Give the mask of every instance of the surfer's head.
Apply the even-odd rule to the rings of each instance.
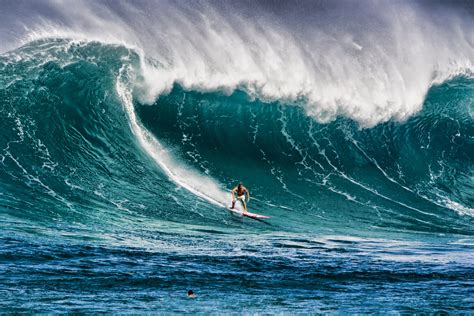
[[[243,183],[241,182],[239,182],[238,186],[239,190],[243,185]]]
[[[194,290],[188,290],[187,295],[189,298],[195,298],[196,297],[193,291]]]

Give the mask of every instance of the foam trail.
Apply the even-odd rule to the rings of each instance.
[[[138,120],[135,113],[133,104],[131,91],[127,89],[123,80],[125,76],[130,75],[131,70],[125,64],[121,69],[116,84],[116,90],[123,102],[124,107],[129,118],[130,127],[142,146],[146,151],[157,163],[172,181],[199,197],[217,206],[225,207],[229,200],[230,194],[225,192],[213,181],[210,178],[202,176],[183,166],[176,163],[169,154],[167,150],[145,129],[141,125]],[[205,188],[206,192],[202,192],[201,188]]]

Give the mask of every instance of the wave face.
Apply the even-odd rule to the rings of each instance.
[[[265,104],[258,100],[250,100],[245,94],[237,92],[229,96],[221,94],[188,92],[177,86],[169,95],[159,99],[153,106],[138,105],[137,110],[145,127],[165,143],[181,161],[229,187],[240,179],[250,187],[257,198],[256,207],[264,210],[269,208],[280,217],[285,217],[286,227],[290,218],[298,229],[308,226],[340,227],[357,229],[376,226],[434,232],[452,232],[472,234],[473,201],[472,196],[472,160],[474,149],[472,139],[474,132],[471,115],[473,84],[471,79],[459,78],[429,90],[424,111],[403,123],[389,122],[370,129],[361,129],[351,120],[339,119],[329,124],[318,124],[299,107],[287,106],[278,102]],[[448,101],[457,103],[457,107],[446,107]]]
[[[303,3],[297,9],[285,4],[243,2],[238,6],[213,2],[184,5],[148,2],[133,3],[79,2],[66,6],[57,2],[46,2],[23,13],[18,4],[8,3],[2,26],[0,65],[0,240],[0,267],[12,273],[0,278],[0,291],[9,294],[0,307],[9,312],[30,311],[47,312],[55,303],[61,311],[107,312],[133,308],[139,311],[171,311],[161,303],[170,296],[170,309],[177,312],[196,311],[196,307],[178,295],[191,286],[203,293],[201,312],[239,311],[221,299],[210,302],[205,298],[228,292],[252,312],[290,312],[311,310],[341,312],[473,310],[468,288],[473,281],[474,189],[474,90],[473,65],[472,8],[467,4],[393,3],[389,4]],[[242,180],[251,192],[250,210],[271,216],[268,222],[246,220],[229,214],[224,208],[230,203],[229,189]],[[28,300],[18,296],[19,284],[31,290]],[[359,290],[378,299],[367,305]],[[420,302],[404,303],[414,295],[420,295]],[[381,283],[385,287],[376,293],[372,290]]]

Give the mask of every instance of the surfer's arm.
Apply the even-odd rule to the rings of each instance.
[[[249,189],[246,189],[247,197],[247,202],[249,202],[250,198],[250,194],[248,190]]]
[[[235,187],[235,188],[231,190],[232,200],[233,201],[235,201],[235,193],[237,189],[237,187]]]

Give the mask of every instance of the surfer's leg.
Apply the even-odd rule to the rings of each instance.
[[[244,208],[244,212],[247,212],[247,208],[245,200],[245,198],[242,198],[241,201],[242,203]]]

